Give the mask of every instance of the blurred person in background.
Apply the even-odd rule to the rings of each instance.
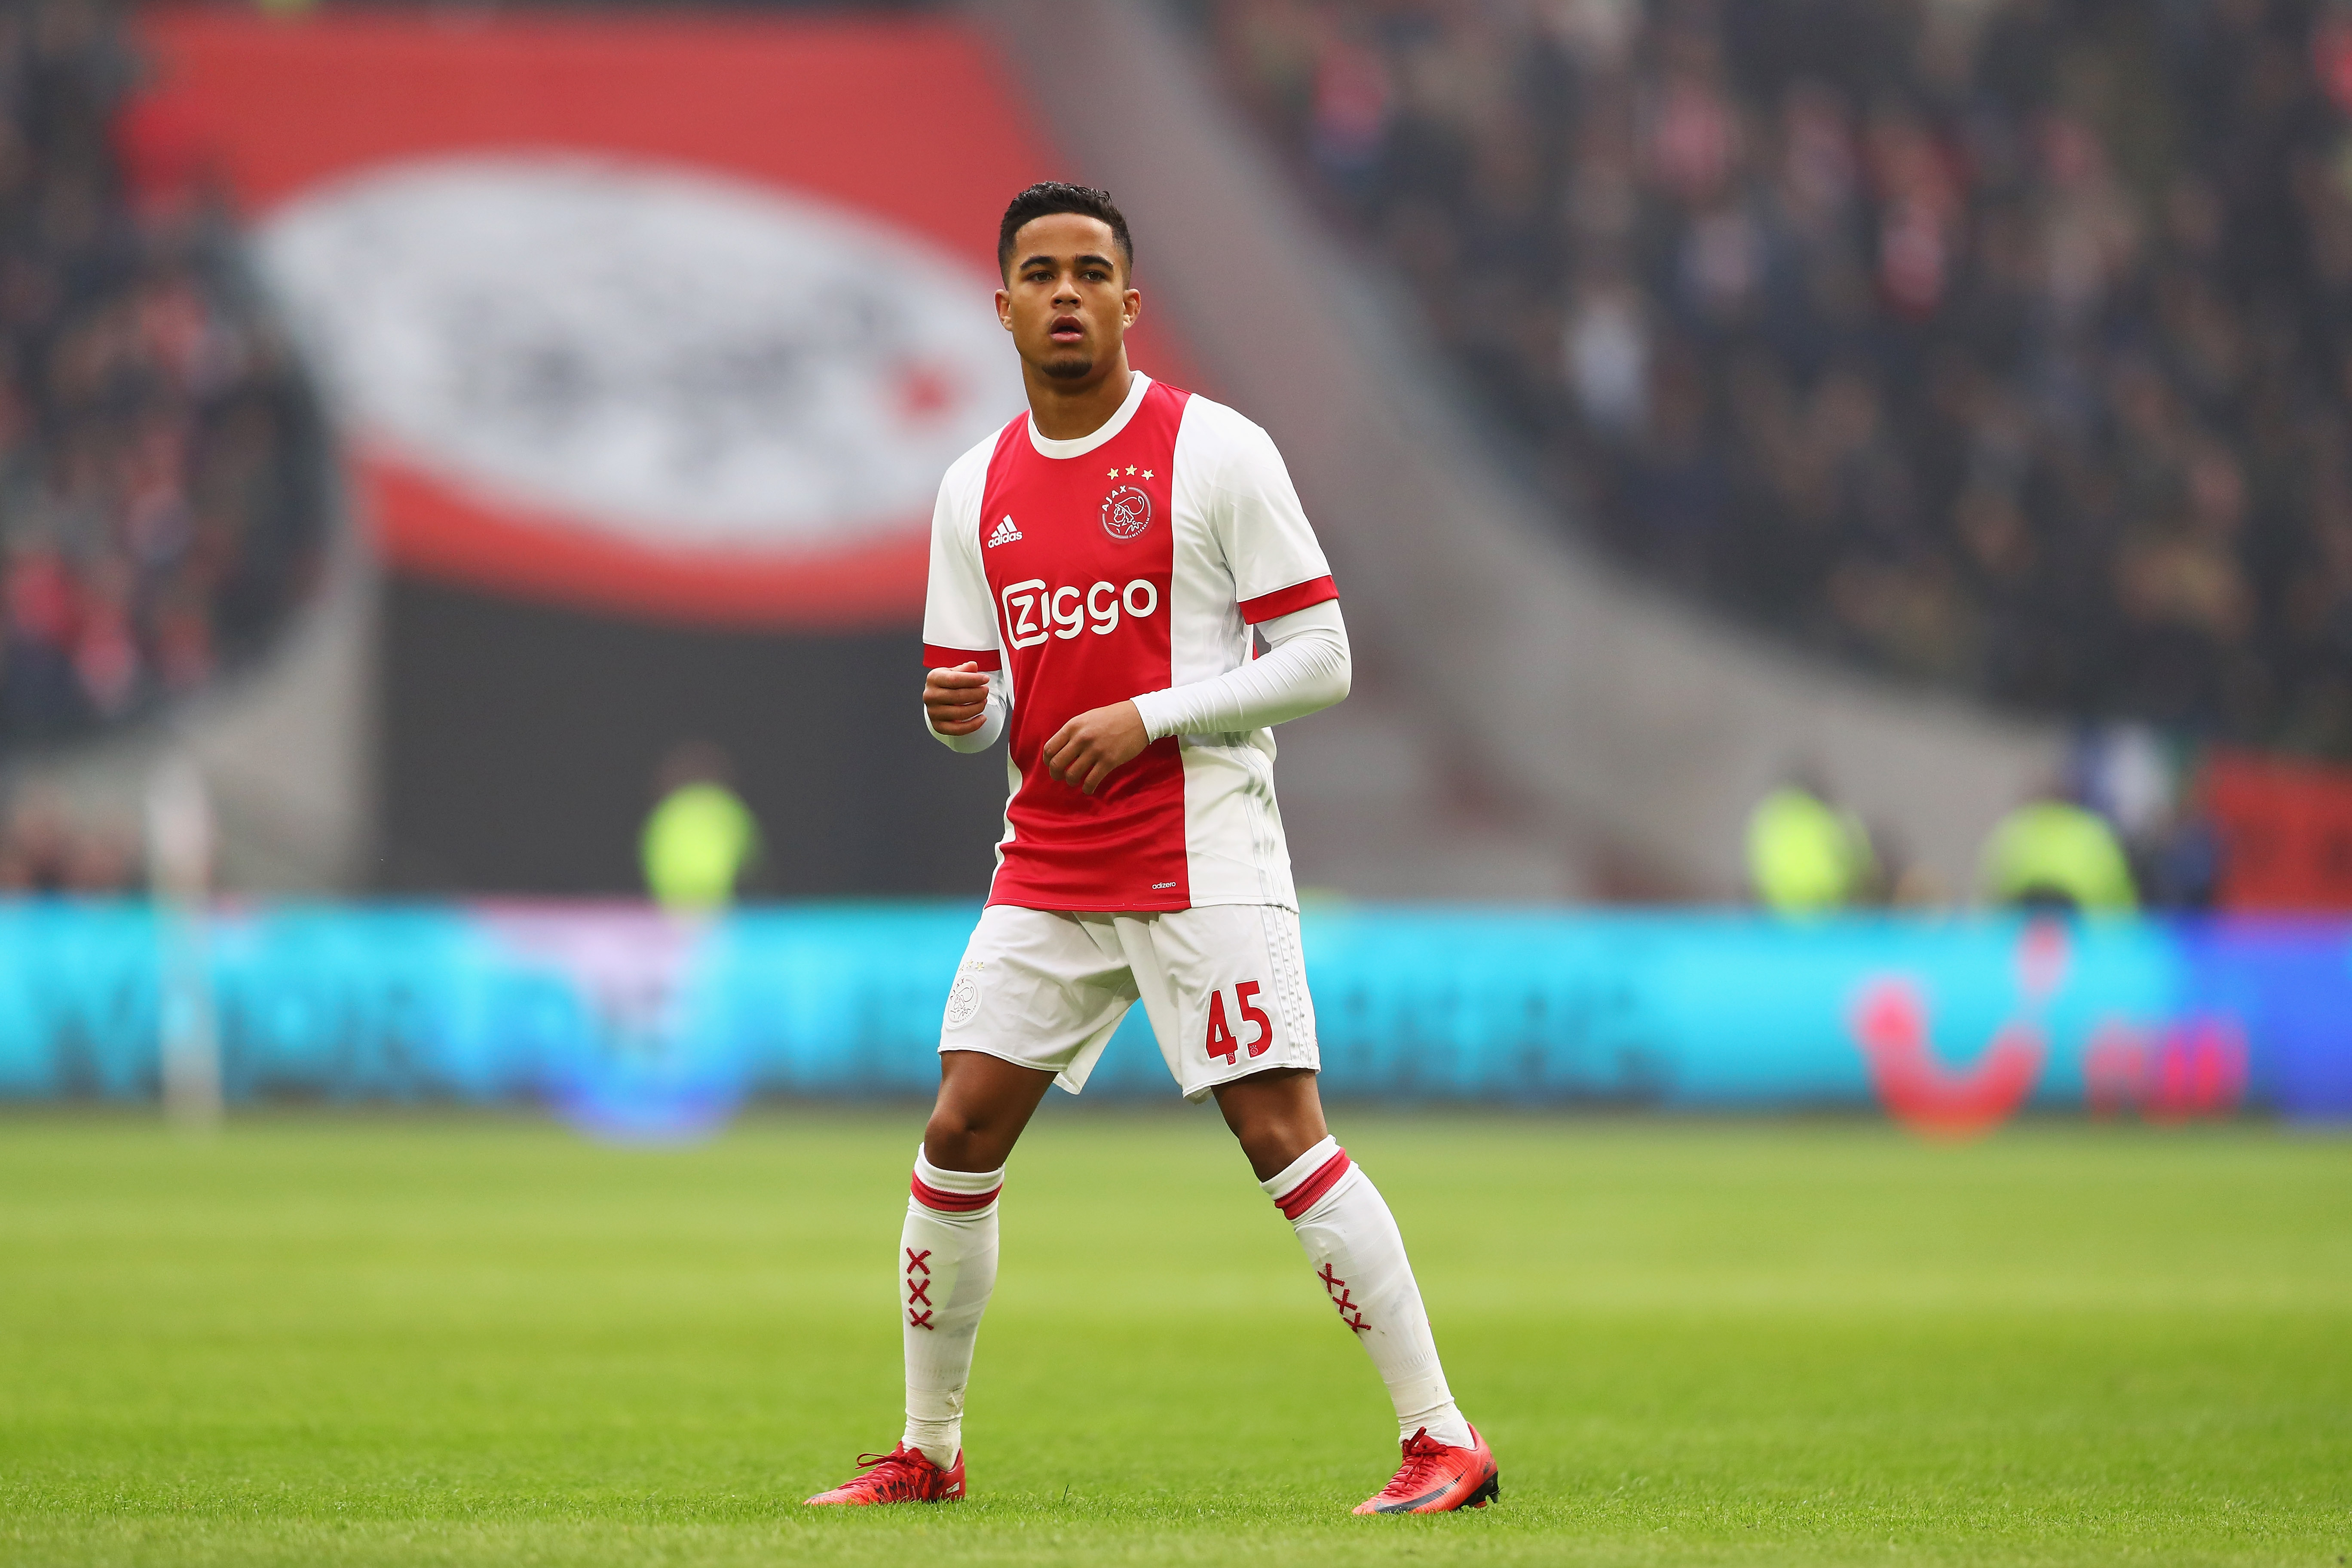
[[[2226,863],[2226,844],[2221,832],[2203,805],[2200,790],[2187,792],[2154,832],[2132,846],[2134,870],[2149,907],[2191,913],[2209,911],[2217,907]]]
[[[2219,890],[2223,847],[2221,837],[2203,807],[2202,791],[2196,782],[2196,754],[2147,725],[2126,722],[2086,726],[2075,738],[2072,765],[2082,803],[2111,823],[2121,841],[2144,903],[2153,909],[2196,910],[2210,908]]]
[[[2138,909],[2138,895],[2127,857],[2116,830],[2105,817],[2055,789],[2017,807],[2001,818],[1989,837],[1979,861],[1984,897],[1997,905],[2039,910],[2091,913],[2131,913]]]
[[[640,858],[648,892],[661,907],[679,913],[719,909],[734,901],[741,880],[757,866],[761,851],[761,837],[756,817],[733,787],[731,760],[723,749],[708,741],[690,741],[675,747],[659,767],[654,783],[656,799],[640,834]]]
[[[1761,905],[1783,914],[1821,912],[1870,901],[1878,888],[1878,865],[1869,834],[1858,817],[1832,805],[1817,784],[1801,775],[1768,793],[1752,810],[1748,826],[1747,854],[1752,889]]]
[[[76,835],[60,802],[46,792],[28,793],[11,803],[0,845],[0,888],[10,892],[49,895],[66,891],[73,885],[79,857],[76,850]]]
[[[0,826],[0,894],[109,896],[134,891],[138,886],[139,858],[134,847],[121,832],[78,819],[57,791],[32,787],[15,795]]]

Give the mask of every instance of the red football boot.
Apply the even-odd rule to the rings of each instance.
[[[1470,1447],[1451,1447],[1435,1441],[1422,1428],[1402,1445],[1403,1464],[1382,1490],[1352,1510],[1357,1515],[1452,1511],[1465,1507],[1480,1508],[1499,1497],[1498,1469],[1493,1456],[1473,1425]]]
[[[805,1500],[810,1506],[843,1505],[855,1506],[961,1500],[965,1488],[964,1459],[960,1450],[950,1468],[942,1469],[921,1452],[901,1444],[886,1455],[861,1455],[858,1463],[862,1473],[836,1488]]]

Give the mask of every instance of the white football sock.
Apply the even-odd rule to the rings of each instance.
[[[977,1330],[995,1281],[998,1260],[998,1196],[1005,1172],[969,1173],[948,1171],[930,1164],[919,1147],[898,1264],[906,1384],[906,1446],[919,1448],[939,1467],[951,1467],[961,1448],[961,1425]]]
[[[1425,1426],[1432,1439],[1464,1447],[1472,1442],[1468,1426],[1450,1394],[1400,1232],[1379,1190],[1328,1136],[1262,1186],[1291,1222],[1324,1289],[1343,1321],[1363,1343],[1391,1394],[1403,1441]]]

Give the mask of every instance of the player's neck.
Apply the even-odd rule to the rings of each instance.
[[[1023,375],[1036,433],[1049,440],[1077,440],[1094,433],[1111,418],[1124,404],[1131,390],[1132,375],[1123,346],[1105,373],[1088,382],[1075,384],[1054,380],[1024,363]]]

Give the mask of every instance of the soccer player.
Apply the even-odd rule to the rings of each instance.
[[[1051,1083],[1076,1093],[1129,1005],[1141,1000],[1167,1065],[1188,1100],[1213,1097],[1266,1194],[1298,1235],[1316,1280],[1388,1385],[1399,1423],[1403,1465],[1356,1513],[1447,1511],[1498,1496],[1496,1462],[1450,1394],[1401,1235],[1380,1192],[1328,1132],[1317,1089],[1318,1050],[1286,842],[1273,792],[1271,725],[1328,707],[1348,693],[1350,658],[1332,575],[1266,433],[1232,410],[1130,370],[1123,338],[1140,312],[1128,224],[1104,191],[1048,182],[1018,194],[1000,223],[998,314],[1020,358],[1030,410],[960,458],[944,478],[934,515],[924,637],[927,720],[943,744],[971,753],[1008,736],[1010,796],[991,893],[945,1003],[941,1088],[918,1153],[897,1263],[906,1377],[906,1427],[899,1445],[811,1504],[865,1504],[960,1499],[966,1484],[961,1426],[976,1334],[998,1270],[998,1205],[1009,1152]],[[1253,658],[1253,626],[1270,647]]]

